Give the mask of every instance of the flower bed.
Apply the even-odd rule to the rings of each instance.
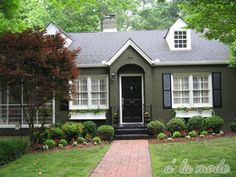
[[[95,123],[92,121],[86,121],[82,123],[69,121],[70,122],[66,122],[62,125],[55,125],[51,127],[47,128],[46,128],[41,132],[36,132],[35,135],[35,142],[31,149],[32,152],[39,151],[39,152],[44,151],[48,151],[48,150],[52,151],[57,150],[77,148],[81,148],[94,146],[106,144],[106,141],[110,141],[113,139],[114,135],[114,129],[112,126],[108,125],[103,125],[97,128]]]
[[[149,139],[149,143],[152,144],[168,143],[177,142],[181,142],[198,141],[202,141],[212,139],[224,137],[229,136],[236,136],[236,132],[224,132],[224,134],[217,134],[213,133],[213,134],[204,135],[204,137],[200,136],[202,135],[197,135],[196,137],[192,137],[188,138],[184,137],[175,138],[167,139],[167,138],[160,140],[162,139],[160,139],[155,138]]]

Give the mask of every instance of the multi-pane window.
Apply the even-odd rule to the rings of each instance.
[[[173,74],[172,79],[172,95],[173,107],[193,107],[212,106],[211,93],[211,78],[209,74]]]
[[[106,78],[102,77],[96,77],[91,79],[91,93],[92,105],[107,105],[107,86],[106,82],[107,84]]]
[[[187,32],[185,31],[174,31],[174,47],[177,48],[187,48]]]
[[[76,93],[73,95],[71,108],[74,109],[94,109],[99,107],[102,108],[107,108],[108,106],[108,81],[107,76],[81,76],[81,77],[77,79],[74,83],[75,83]]]
[[[11,89],[7,89],[5,90],[0,90],[0,126],[7,126],[11,125],[14,126],[17,124],[28,125],[25,115],[25,114],[21,105],[26,105],[25,101],[24,100],[23,89],[22,91],[21,100],[20,98],[21,104],[17,101],[11,96],[12,91]],[[47,103],[44,106],[40,107],[36,113],[34,121],[35,125],[40,125],[44,119],[46,124],[52,124],[53,122],[53,102],[51,101]]]
[[[189,104],[190,95],[189,78],[188,76],[174,76],[173,79],[173,98],[174,104],[180,104],[184,105],[185,104]]]
[[[73,104],[76,105],[87,105],[88,103],[88,83],[87,78],[82,78],[80,79],[75,81],[75,87],[76,93],[73,98]]]
[[[208,76],[193,76],[193,103],[196,104],[205,104],[209,103],[209,81]]]

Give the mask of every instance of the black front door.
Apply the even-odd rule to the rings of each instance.
[[[142,122],[142,85],[141,76],[130,76],[128,77],[122,77],[121,79],[122,89],[122,93],[121,97],[122,99],[122,122],[125,123],[131,123]]]

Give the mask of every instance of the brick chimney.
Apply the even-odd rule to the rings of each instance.
[[[109,16],[105,16],[103,20],[102,25],[103,32],[117,32],[117,24],[116,20],[115,15],[107,15]]]

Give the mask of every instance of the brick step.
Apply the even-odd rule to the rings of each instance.
[[[147,134],[122,134],[120,135],[115,135],[115,139],[120,140],[137,139],[148,139],[149,137],[149,135]]]
[[[120,128],[122,129],[119,128],[115,130],[115,131],[117,135],[128,134],[147,134],[148,133],[147,128]]]

